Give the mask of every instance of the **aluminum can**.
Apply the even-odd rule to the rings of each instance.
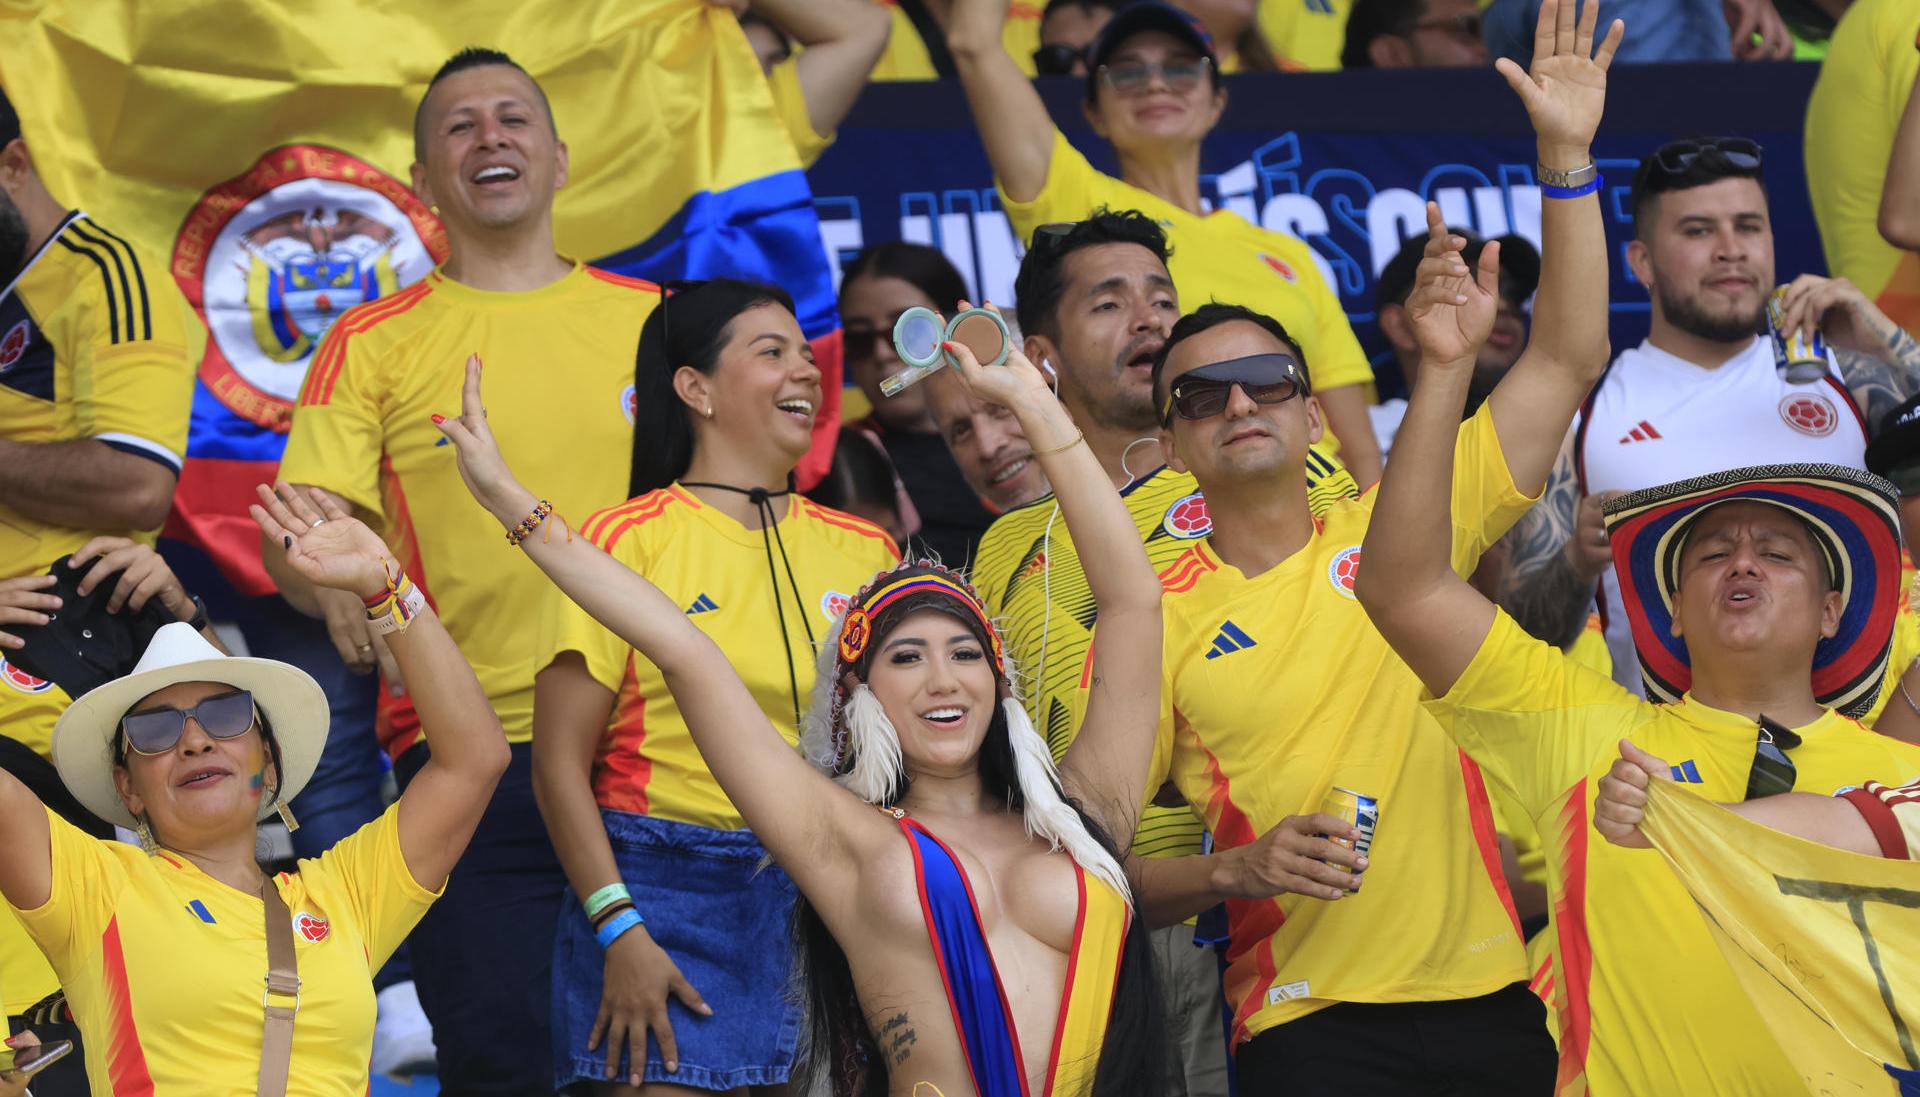
[[[1323,799],[1319,810],[1323,813],[1339,818],[1353,825],[1359,832],[1359,839],[1351,844],[1339,839],[1332,840],[1348,845],[1361,855],[1370,857],[1370,851],[1380,818],[1380,804],[1375,797],[1340,787],[1332,787]],[[1361,874],[1355,873],[1357,891]]]
[[[1776,363],[1790,383],[1809,383],[1822,379],[1828,372],[1827,347],[1824,338],[1817,330],[1809,337],[1783,331],[1785,286],[1779,286],[1772,292],[1767,305],[1768,328]]]

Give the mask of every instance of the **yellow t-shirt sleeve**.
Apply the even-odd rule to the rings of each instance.
[[[39,948],[56,964],[79,949],[98,948],[100,935],[113,914],[116,899],[126,875],[103,842],[80,831],[51,810],[47,809],[51,859],[51,889],[47,901],[29,911],[8,903]]]
[[[1501,609],[1473,661],[1446,695],[1425,701],[1426,708],[1466,752],[1513,795],[1514,804],[1529,817],[1538,818],[1558,795],[1586,776],[1596,760],[1637,724],[1642,703],[1610,679],[1578,666],[1558,650],[1530,636]]]
[[[189,355],[182,311],[187,307],[168,279],[166,269],[141,262],[134,253],[127,283],[151,287],[135,303],[135,311],[117,329],[104,324],[93,328],[91,352],[78,358],[73,379],[75,420],[81,434],[154,458],[178,470],[186,448],[195,370]],[[114,342],[116,329],[124,337]]]
[[[278,476],[289,483],[314,485],[345,499],[364,515],[382,515],[380,469],[383,447],[381,409],[376,395],[382,388],[373,363],[362,351],[359,342],[340,331],[346,324],[336,324],[315,356],[293,416]]]
[[[1452,567],[1461,576],[1470,575],[1489,546],[1498,540],[1536,501],[1520,492],[1514,482],[1493,421],[1491,404],[1483,404],[1477,413],[1459,428],[1454,453],[1452,519],[1453,526]]]
[[[380,816],[340,841],[316,860],[303,862],[299,871],[323,876],[338,883],[346,893],[369,950],[369,970],[379,969],[445,888],[429,890],[421,885],[405,862],[398,832],[401,803],[393,804]]]
[[[773,67],[767,76],[779,117],[791,140],[802,168],[811,167],[833,142],[834,134],[821,135],[814,130],[804,92],[797,69],[797,58],[790,58]]]
[[[1037,195],[1030,201],[1016,202],[1009,197],[996,177],[996,186],[1003,208],[1023,245],[1030,243],[1034,229],[1043,224],[1083,220],[1105,200],[1111,180],[1100,172],[1056,129],[1045,181]]]
[[[596,681],[617,694],[624,684],[631,648],[627,643],[604,626],[570,598],[561,597],[550,600],[542,631],[537,666],[544,668],[563,652],[576,651],[584,658],[588,671]],[[619,530],[621,523],[615,522],[592,539],[596,545],[631,569],[637,570],[630,530],[624,537]],[[584,528],[592,528],[591,518]]]

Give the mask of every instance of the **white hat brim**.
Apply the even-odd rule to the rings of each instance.
[[[132,706],[151,693],[182,683],[205,681],[231,685],[249,691],[272,728],[280,753],[278,797],[263,797],[258,820],[264,820],[282,803],[292,800],[312,777],[323,749],[330,721],[330,708],[324,691],[310,675],[289,664],[273,660],[217,655],[137,672],[102,685],[74,701],[57,722],[52,739],[52,758],[66,788],[87,808],[102,819],[132,829],[138,824],[123,802],[114,781],[113,741],[120,721]],[[187,626],[168,625],[163,631]]]

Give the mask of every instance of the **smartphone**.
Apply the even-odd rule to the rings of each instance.
[[[3,1073],[15,1073],[30,1077],[36,1074],[73,1051],[74,1045],[71,1040],[62,1040],[22,1049],[15,1054],[12,1067]]]

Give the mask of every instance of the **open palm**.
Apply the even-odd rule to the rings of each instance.
[[[1576,23],[1574,0],[1544,0],[1539,12],[1531,66],[1525,73],[1511,59],[1501,58],[1495,65],[1525,105],[1537,137],[1544,145],[1583,148],[1590,143],[1604,110],[1607,71],[1624,32],[1624,23],[1615,19],[1596,52],[1593,45],[1600,0],[1588,0]]]
[[[1449,233],[1436,203],[1427,203],[1429,238],[1416,274],[1416,284],[1405,305],[1424,364],[1472,360],[1488,336],[1498,309],[1498,243],[1484,245],[1477,273],[1467,264],[1462,253],[1466,239]]]
[[[250,514],[270,540],[281,544],[289,563],[300,576],[316,586],[347,591],[369,598],[387,588],[392,555],[380,537],[323,493],[316,491],[303,492],[283,482],[276,485],[277,492],[263,484],[256,487],[260,502],[250,507]]]

